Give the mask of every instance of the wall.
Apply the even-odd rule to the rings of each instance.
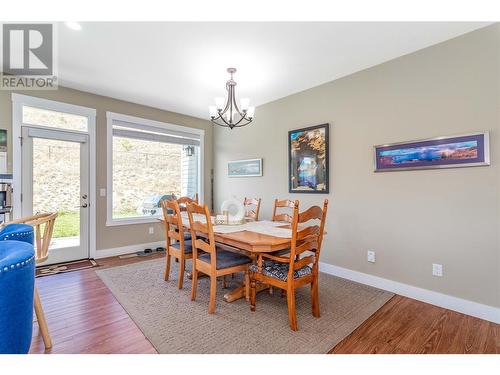
[[[106,188],[106,111],[110,111],[123,114],[195,128],[205,129],[205,164],[204,187],[205,201],[209,202],[211,194],[210,181],[210,171],[212,167],[212,125],[208,121],[180,114],[144,106],[76,90],[61,87],[55,91],[21,91],[17,93],[89,107],[97,110],[96,123],[97,127],[96,138],[97,159],[96,192],[97,199],[96,214],[97,219],[96,242],[97,249],[107,249],[144,243],[159,241],[164,239],[164,234],[159,224],[139,224],[109,227],[105,226],[106,218],[106,198],[98,196],[99,188]],[[9,171],[12,171],[12,104],[10,91],[0,91],[0,128],[8,129]],[[152,225],[156,228],[153,235],[148,235],[148,228]]]
[[[234,130],[217,128],[214,134],[215,198],[217,208],[226,197],[247,195],[263,198],[262,216],[270,218],[274,197],[299,199],[303,208],[328,198],[330,202],[326,236],[321,255],[323,262],[493,306],[500,306],[499,206],[500,170],[499,164],[500,130],[500,27],[496,24],[323,85],[258,107],[255,120],[250,126]],[[491,132],[491,166],[483,167],[380,173],[373,173],[373,145],[486,130]],[[330,123],[330,170],[331,194],[325,195],[289,194],[287,186],[287,130],[323,123]],[[227,161],[263,157],[265,176],[254,178],[227,178]],[[431,275],[432,263],[443,263],[444,277],[440,278]],[[366,250],[376,250],[377,262],[373,264],[366,261]]]

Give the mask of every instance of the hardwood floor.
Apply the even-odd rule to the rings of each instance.
[[[38,278],[37,281],[40,295],[54,344],[50,353],[157,353],[153,347],[97,275],[93,269],[79,271]],[[400,296],[395,296],[391,300],[336,346],[330,353],[500,353],[500,325],[492,323]],[[161,253],[149,257],[122,259],[116,257],[98,260],[101,269],[162,257]],[[44,353],[44,345],[35,322],[30,353]]]

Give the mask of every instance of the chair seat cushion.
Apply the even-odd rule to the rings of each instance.
[[[184,253],[187,254],[191,253],[193,252],[192,245],[192,241],[190,240],[185,240],[184,243]],[[180,250],[180,242],[176,242],[175,244],[171,244],[171,247],[173,247]]]
[[[252,262],[249,258],[243,255],[237,254],[227,251],[217,249],[216,254],[216,269],[223,269],[246,264]],[[209,263],[211,261],[209,253],[204,253],[198,257],[198,260]]]
[[[282,281],[287,281],[289,268],[289,263],[282,263],[271,260],[262,262],[262,274],[266,276],[272,277]],[[294,280],[311,274],[312,270],[310,266],[307,265],[297,270],[294,270],[293,274]],[[252,264],[249,269],[253,272],[258,272],[258,268],[257,264]]]
[[[14,240],[21,241],[33,244],[33,240],[34,236],[33,235],[34,231],[32,226],[25,224],[7,224],[0,232],[0,241],[9,240]]]
[[[191,233],[189,231],[185,231],[184,234],[184,239],[187,240],[191,240]]]

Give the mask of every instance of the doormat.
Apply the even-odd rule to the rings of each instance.
[[[94,260],[90,259],[83,260],[75,261],[72,262],[62,263],[46,266],[36,267],[36,277],[40,277],[75,271],[91,268],[98,266],[98,265]]]

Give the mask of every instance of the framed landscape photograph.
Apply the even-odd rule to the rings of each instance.
[[[463,167],[490,165],[489,148],[489,132],[441,137],[408,142],[403,142],[374,146],[375,172],[406,170]]]
[[[228,177],[258,177],[262,176],[262,159],[250,159],[246,160],[228,161]]]
[[[288,136],[289,160],[289,193],[313,193],[324,194],[329,193],[329,123],[315,126],[289,131]]]

